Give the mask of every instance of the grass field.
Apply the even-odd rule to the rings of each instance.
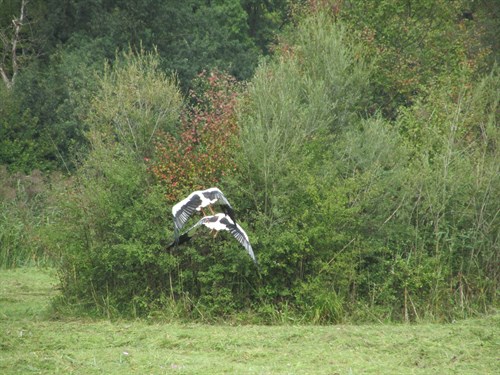
[[[139,320],[111,322],[107,320],[59,319],[50,316],[50,298],[57,293],[54,271],[27,268],[0,271],[0,374],[265,374],[498,374],[500,370],[500,315],[449,324],[426,324],[410,325],[396,324],[313,326],[242,326],[162,323]]]

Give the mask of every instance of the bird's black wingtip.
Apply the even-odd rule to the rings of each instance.
[[[236,223],[235,213],[231,206],[227,205],[221,205],[222,209],[225,214],[230,217],[230,219],[234,222],[232,223]]]
[[[176,248],[180,245],[184,243],[189,241],[192,237],[187,234],[189,233],[186,232],[179,236],[175,236],[175,239],[165,247],[165,251],[170,250],[170,249],[175,247]]]

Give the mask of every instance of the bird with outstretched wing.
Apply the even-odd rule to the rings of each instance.
[[[201,219],[184,233],[178,237],[176,241],[167,246],[167,249],[188,241],[192,238],[187,234],[202,225],[203,225],[215,232],[214,239],[218,232],[224,230],[229,231],[234,238],[244,247],[254,263],[258,266],[258,264],[248,237],[245,231],[241,227],[241,226],[233,221],[230,216],[223,213],[219,213],[210,216],[206,216]]]
[[[174,224],[174,235],[176,240],[178,240],[179,233],[191,216],[200,211],[205,216],[204,208],[208,207],[213,215],[214,213],[211,206],[216,203],[220,205],[224,213],[228,215],[234,223],[236,223],[234,211],[229,202],[224,195],[221,190],[215,187],[204,190],[193,191],[189,196],[179,202],[172,207],[172,212]]]

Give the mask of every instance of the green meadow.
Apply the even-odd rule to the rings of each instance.
[[[386,324],[317,326],[313,325],[281,325],[277,326],[184,324],[158,320],[120,320],[116,321],[61,317],[51,307],[51,299],[58,295],[58,281],[54,269],[21,268],[0,271],[0,374],[239,374],[495,374],[500,366],[500,314],[446,324]]]

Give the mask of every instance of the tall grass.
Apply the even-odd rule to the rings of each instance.
[[[44,245],[41,236],[43,226],[48,218],[45,208],[48,187],[40,171],[34,171],[29,175],[17,174],[9,174],[3,165],[0,169],[0,268],[10,268],[28,265],[38,265],[51,264],[52,260],[51,253]]]

